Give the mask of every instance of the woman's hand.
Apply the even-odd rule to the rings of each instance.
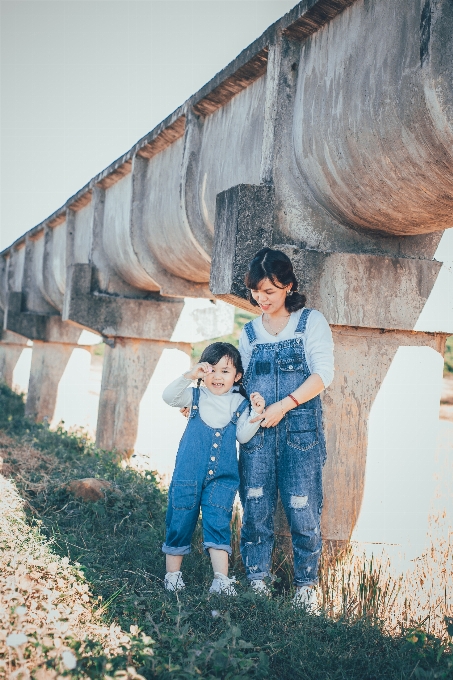
[[[272,404],[265,409],[262,415],[255,418],[250,421],[252,423],[261,420],[261,427],[274,427],[281,421],[285,414],[283,409],[282,402],[277,402]]]

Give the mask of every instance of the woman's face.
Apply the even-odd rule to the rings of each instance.
[[[292,283],[284,287],[276,287],[267,277],[259,283],[257,290],[251,290],[251,294],[253,298],[258,304],[262,311],[268,314],[273,314],[280,311],[284,308],[287,292],[292,288]]]

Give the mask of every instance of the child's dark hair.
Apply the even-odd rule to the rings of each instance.
[[[200,360],[200,362],[206,362],[214,366],[224,357],[228,357],[236,370],[236,373],[241,373],[243,377],[244,372],[241,357],[238,349],[231,344],[226,342],[214,342],[205,348],[202,353]],[[240,380],[234,383],[239,387],[239,393],[248,400],[248,397],[242,384],[242,376]],[[200,384],[202,379],[198,379],[198,387]]]
[[[251,290],[257,290],[261,281],[267,277],[277,288],[282,288],[292,283],[292,289],[287,296],[285,302],[286,311],[292,312],[296,311],[304,307],[306,302],[306,296],[298,292],[298,282],[295,276],[290,258],[286,254],[281,251],[265,247],[256,253],[249,266],[249,269],[245,276],[245,284],[248,290],[248,297],[252,305],[258,306],[258,304],[253,298],[251,294]]]

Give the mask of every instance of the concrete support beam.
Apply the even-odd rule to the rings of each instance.
[[[27,346],[27,339],[12,332],[0,330],[0,382],[5,382],[11,389],[13,385],[13,373],[23,351]]]
[[[101,392],[99,407],[96,443],[99,448],[110,450],[115,448],[126,457],[131,457],[137,436],[140,403],[164,349],[180,349],[190,355],[191,345],[187,343],[176,343],[126,338],[116,338],[114,347],[106,346],[105,350]]]
[[[322,536],[335,546],[342,546],[348,542],[359,517],[364,494],[367,469],[375,463],[376,452],[370,441],[369,433],[370,413],[373,408],[382,409],[386,405],[374,404],[397,353],[400,348],[426,348],[438,354],[438,376],[432,376],[432,382],[437,380],[439,388],[438,393],[428,384],[418,381],[417,407],[413,417],[420,419],[428,435],[429,449],[416,450],[413,419],[401,419],[396,428],[385,417],[385,413],[381,413],[380,418],[388,422],[387,442],[411,442],[414,461],[433,456],[435,452],[443,354],[446,334],[393,331],[342,326],[334,326],[332,330],[335,346],[335,363],[336,375],[333,383],[322,395],[327,448],[328,454],[323,476],[325,499],[322,518]],[[403,450],[395,450],[393,463],[387,472],[391,477],[399,467],[398,457],[404,455]],[[402,380],[410,382],[416,366],[416,361],[404,367]],[[405,478],[400,480],[402,497],[406,492],[406,486],[411,484],[411,475],[408,469]],[[379,513],[384,504],[376,507],[376,525],[380,522]]]
[[[57,397],[58,387],[73,350],[77,345],[67,343],[47,342],[34,340],[28,392],[25,412],[27,416],[39,421],[46,420],[50,423],[53,419]]]
[[[68,286],[63,313],[63,320],[69,319],[95,331],[107,337],[126,337],[144,339],[166,340],[170,338],[184,305],[183,299],[169,299],[161,300],[158,296],[150,299],[133,299],[117,295],[97,294],[91,292],[92,268],[90,264],[77,264],[70,267],[68,273]]]

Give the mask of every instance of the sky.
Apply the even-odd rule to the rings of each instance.
[[[1,0],[1,100],[0,250],[5,248],[23,233],[45,219],[94,176],[127,150],[222,69],[269,26],[298,3],[293,0]]]

